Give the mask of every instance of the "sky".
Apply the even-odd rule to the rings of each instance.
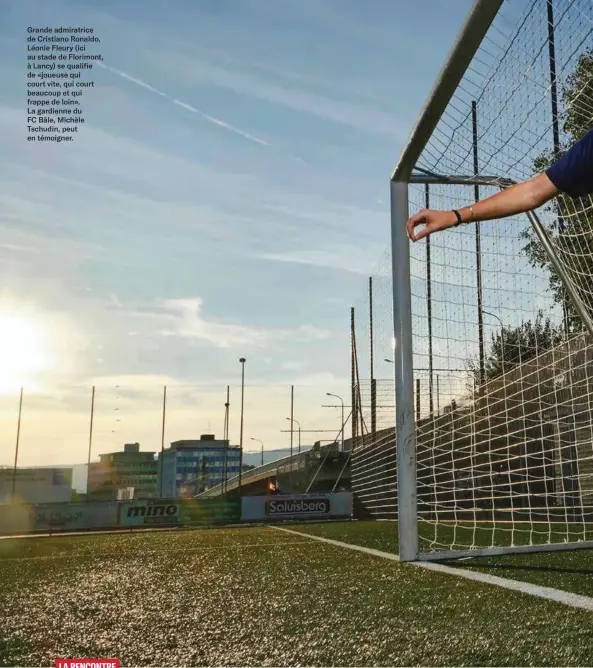
[[[323,407],[332,391],[349,403],[349,308],[365,293],[369,272],[384,259],[389,240],[388,186],[390,172],[470,7],[470,0],[233,0],[52,0],[4,0],[0,4],[0,410],[0,466],[13,463],[20,387],[24,387],[18,458],[24,466],[86,461],[93,385],[95,389],[92,457],[138,440],[143,450],[159,450],[162,442],[222,432],[226,386],[231,385],[230,441],[238,443],[240,357],[246,357],[244,446],[277,448],[289,445],[290,386],[294,384],[294,414],[303,428],[334,431],[303,434],[303,443],[335,436],[340,427],[340,409]],[[26,27],[93,27],[104,61],[91,72],[96,87],[83,93],[84,122],[73,143],[53,144],[26,141]],[[167,386],[166,427],[162,430],[163,386]]]

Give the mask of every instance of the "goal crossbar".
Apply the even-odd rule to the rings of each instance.
[[[476,0],[438,78],[425,106],[392,174],[391,181],[407,181],[430,137],[464,75],[502,4],[503,0]]]

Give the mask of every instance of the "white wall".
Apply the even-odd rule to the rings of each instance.
[[[16,469],[15,501],[28,504],[70,502],[72,489],[72,468],[30,468]],[[1,469],[0,474],[0,503],[11,503],[12,499],[13,479],[14,469]]]

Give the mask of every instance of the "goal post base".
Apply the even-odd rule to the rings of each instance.
[[[459,550],[451,550],[427,553],[421,553],[417,555],[416,561],[429,562],[449,560],[457,560],[462,558],[475,557],[489,557],[518,554],[569,551],[585,549],[593,549],[593,540],[586,540],[572,543],[560,543],[520,546],[494,547]]]

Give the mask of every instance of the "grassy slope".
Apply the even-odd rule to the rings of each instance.
[[[0,625],[0,665],[48,665],[61,656],[119,657],[124,665],[512,665],[587,665],[593,655],[593,615],[529,597],[437,574],[263,528],[2,541],[0,545]],[[385,536],[372,539],[381,550],[391,538]],[[348,525],[325,525],[338,534]]]

